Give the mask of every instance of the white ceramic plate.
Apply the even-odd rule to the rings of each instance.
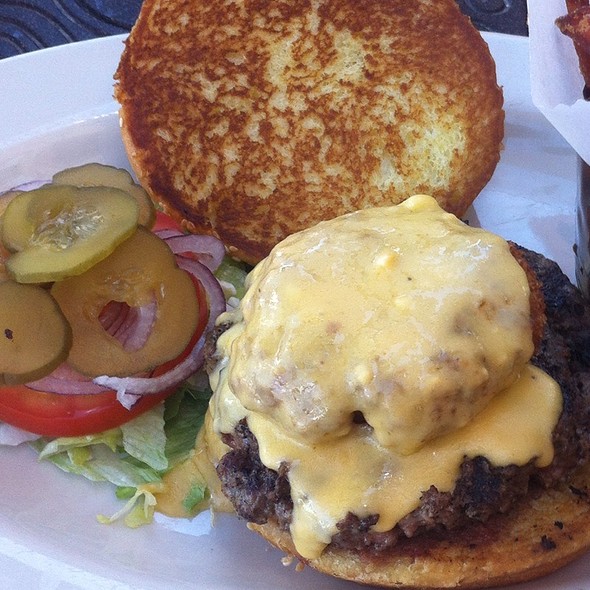
[[[212,527],[208,512],[189,522],[158,517],[155,524],[131,531],[122,525],[100,525],[95,518],[98,513],[113,514],[119,506],[110,486],[94,484],[61,472],[51,465],[39,464],[29,448],[0,449],[0,589],[20,588],[61,590],[186,589],[214,590],[254,588],[258,590],[283,588],[325,590],[352,589],[358,586],[325,577],[307,569],[300,573],[281,564],[281,556],[234,517],[222,516]],[[30,180],[47,178],[61,168],[93,161],[129,167],[118,131],[117,106],[112,97],[113,77],[124,38],[114,37],[55,48],[0,61],[0,191]],[[556,260],[571,278],[574,273],[573,247],[577,164],[574,152],[532,106],[528,77],[528,41],[522,38],[485,34],[497,62],[499,79],[504,88],[506,107],[506,140],[501,162],[491,182],[478,198],[469,219]],[[590,587],[590,561],[586,557],[544,580],[519,586],[518,590],[577,590]]]

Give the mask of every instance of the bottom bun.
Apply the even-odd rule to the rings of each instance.
[[[507,515],[498,516],[485,524],[477,524],[437,539],[430,537],[405,540],[383,554],[376,556],[330,547],[317,559],[307,560],[297,554],[289,534],[272,523],[248,525],[275,546],[321,572],[340,578],[374,586],[417,589],[454,588],[484,588],[526,581],[546,575],[569,563],[590,548],[590,463],[576,472],[556,489],[546,490],[527,500]]]

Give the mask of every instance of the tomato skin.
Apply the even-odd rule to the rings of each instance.
[[[171,217],[161,211],[157,210],[156,213],[156,218],[153,227],[150,229],[154,232],[167,229],[176,230],[184,233],[180,224],[175,220]]]
[[[96,394],[78,394],[72,395],[43,392],[31,389],[24,385],[0,386],[0,420],[27,431],[48,437],[79,436],[98,433],[118,426],[136,417],[157,405],[175,392],[177,387],[170,388],[160,393],[142,396],[134,406],[129,410],[122,406],[116,398],[116,392],[112,391]],[[157,376],[174,367],[185,359],[203,333],[208,320],[208,309],[205,292],[200,282],[193,278],[195,294],[199,304],[199,316],[197,326],[192,338],[185,349],[177,358],[167,362],[156,368],[152,374]],[[175,228],[174,221],[170,220],[169,228]],[[166,219],[161,219],[161,223],[166,223]],[[168,217],[159,213],[162,218]]]
[[[65,395],[35,391],[23,385],[18,386],[3,386],[0,390],[0,420],[27,431],[49,437],[70,436],[79,436],[101,432],[119,426],[155,406],[173,393],[174,389],[158,394],[143,396],[129,411],[117,401],[115,392],[109,391],[101,394],[83,395]]]

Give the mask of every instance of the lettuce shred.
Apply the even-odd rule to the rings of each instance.
[[[98,515],[99,522],[109,523],[122,519],[129,526],[134,527],[151,522],[157,501],[154,495],[162,486],[163,477],[174,467],[189,457],[194,448],[197,435],[202,425],[211,392],[207,385],[186,382],[180,389],[163,403],[119,427],[98,434],[77,437],[39,438],[28,443],[37,451],[40,460],[51,462],[64,471],[82,476],[93,481],[105,481],[116,485],[116,496],[127,502],[118,512],[109,517]],[[184,505],[193,506],[205,498],[207,490],[192,490]]]

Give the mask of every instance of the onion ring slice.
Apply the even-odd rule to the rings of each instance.
[[[50,374],[38,380],[26,384],[30,389],[50,393],[69,395],[78,395],[99,394],[107,392],[108,388],[103,387],[92,382],[87,376],[83,375],[75,370],[66,363],[62,363]]]
[[[222,242],[213,236],[207,235],[187,234],[165,237],[165,241],[171,249],[174,254],[190,258],[194,257],[212,271],[216,270],[222,262],[225,255],[225,248]]]
[[[206,293],[209,306],[209,316],[208,323],[205,329],[205,333],[208,333],[215,325],[217,317],[226,310],[227,306],[224,293],[220,283],[215,276],[207,266],[197,260],[183,256],[177,255],[177,264],[201,283]]]
[[[170,370],[156,377],[111,377],[106,375],[98,376],[92,380],[94,384],[116,391],[119,402],[129,410],[140,396],[160,393],[166,389],[176,386],[194,373],[202,366],[204,359],[204,348],[206,333],[203,333],[187,357],[180,363]]]

